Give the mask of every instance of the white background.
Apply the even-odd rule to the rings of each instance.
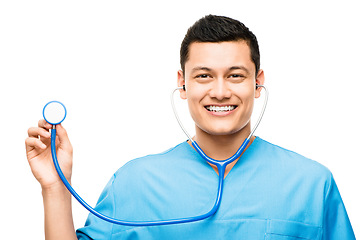
[[[328,167],[334,175],[357,237],[360,237],[359,151],[360,123],[359,102],[359,64],[360,44],[358,4],[354,1],[193,1],[119,1],[13,1],[0,2],[0,134],[0,167],[2,236],[14,235],[13,239],[43,239],[43,212],[40,186],[33,177],[26,160],[24,142],[29,127],[37,125],[44,104],[51,100],[60,100],[68,107],[68,117],[64,123],[74,147],[74,166],[72,184],[91,205],[95,205],[100,192],[113,173],[126,162],[136,157],[165,150],[186,139],[172,115],[169,99],[170,92],[176,85],[176,73],[179,68],[179,47],[188,27],[201,17],[210,13],[232,17],[244,22],[258,37],[266,83],[271,92],[267,112],[256,134],[264,139],[313,159]],[[88,213],[74,200],[73,205],[75,228],[82,227]],[[193,132],[193,125],[186,112],[186,102],[179,102],[179,111],[188,129]]]

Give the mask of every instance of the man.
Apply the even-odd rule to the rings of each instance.
[[[29,137],[26,141],[28,160],[34,175],[42,186],[45,212],[45,227],[46,239],[266,239],[355,239],[346,211],[331,173],[323,166],[302,156],[269,143],[258,137],[252,137],[248,147],[240,158],[226,168],[222,202],[217,212],[209,218],[198,222],[174,225],[143,227],[136,227],[116,225],[105,222],[90,214],[85,226],[75,232],[72,220],[70,196],[62,184],[53,168],[49,152],[49,133],[50,125],[41,120],[38,127],[29,129]],[[209,15],[199,20],[188,30],[181,47],[181,69],[178,73],[178,86],[186,86],[181,92],[181,98],[187,99],[191,115],[195,123],[196,134],[194,139],[207,155],[215,159],[225,159],[233,155],[251,131],[250,119],[255,99],[261,95],[261,89],[255,86],[264,84],[264,72],[260,68],[260,57],[258,45],[255,35],[240,22],[226,17]],[[201,158],[189,143],[186,141],[162,153],[143,157],[129,162],[115,173],[102,193],[95,209],[110,217],[132,221],[153,221],[189,217],[203,214],[211,208],[215,199],[218,177],[216,167],[209,164]],[[63,126],[57,126],[58,140],[58,157],[66,177],[71,180],[72,148]]]

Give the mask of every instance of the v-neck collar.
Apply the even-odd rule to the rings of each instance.
[[[255,136],[255,138],[254,140],[243,153],[240,158],[232,168],[229,172],[224,179],[224,181],[228,179],[236,170],[240,164],[238,164],[242,162],[246,159],[248,154],[253,151],[257,144],[260,139],[259,137]],[[206,160],[202,158],[198,152],[188,143],[188,140],[184,142],[184,143],[188,149],[192,154],[196,156],[196,159],[203,162],[204,164],[204,166],[208,167],[215,175],[217,177],[219,176],[216,172]]]

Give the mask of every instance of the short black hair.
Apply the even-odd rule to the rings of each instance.
[[[207,15],[196,22],[189,28],[182,42],[180,52],[180,62],[183,72],[185,72],[185,64],[188,59],[189,55],[189,47],[191,43],[198,42],[216,42],[237,41],[241,40],[245,41],[248,45],[250,49],[251,53],[251,58],[255,66],[255,70],[256,76],[260,68],[260,53],[257,38],[244,24],[239,21],[225,16]]]

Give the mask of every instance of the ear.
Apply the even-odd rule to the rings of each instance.
[[[264,72],[261,68],[258,72],[256,79],[256,85],[263,85],[265,80]],[[255,98],[259,98],[260,97],[260,93],[262,89],[261,87],[260,87],[256,89],[255,92]]]
[[[177,83],[178,87],[183,87],[185,85],[185,81],[183,72],[182,70],[178,70],[177,75]],[[178,91],[180,91],[180,97],[183,99],[187,99],[186,95],[186,91],[182,89]]]

